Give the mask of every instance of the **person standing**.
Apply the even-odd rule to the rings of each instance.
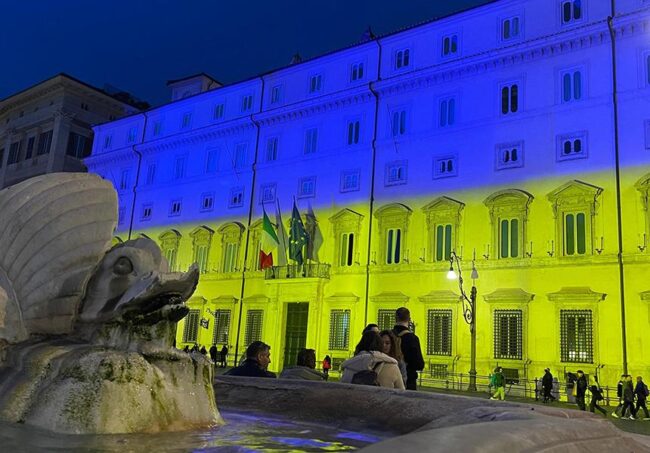
[[[218,352],[216,345],[217,344],[213,344],[210,348],[209,350],[209,354],[212,361],[216,369],[218,361],[218,360],[217,356]]]
[[[585,398],[586,392],[588,385],[586,377],[582,370],[577,370],[577,379],[575,383],[576,388],[575,392],[575,396],[576,402],[578,406],[581,411],[586,411]]]
[[[545,368],[545,373],[542,379],[543,399],[543,403],[547,403],[549,400],[554,401],[557,399],[552,395],[553,383],[553,376],[551,373],[549,368]]]
[[[490,399],[493,400],[499,399],[501,400],[505,400],[505,379],[501,367],[495,368],[493,376],[491,378],[491,385],[495,388],[495,392]]]
[[[629,419],[634,420],[634,397],[635,395],[634,388],[631,376],[627,375],[623,384],[623,406],[621,412],[621,419],[626,417],[627,410],[629,407]]]
[[[411,321],[410,312],[406,307],[402,307],[396,310],[396,324],[393,329],[394,334],[401,340],[401,348],[405,363],[406,363],[407,377],[406,390],[417,390],[417,384],[418,372],[424,369],[424,362],[418,337],[408,328]]]
[[[224,368],[226,367],[227,363],[228,348],[226,344],[225,343],[220,351],[220,365],[223,369]]]
[[[643,408],[645,417],[644,416],[644,420],[649,420],[650,416],[648,410],[646,406],[646,402],[649,392],[647,385],[643,381],[642,376],[637,376],[636,381],[636,385],[634,390],[637,400],[634,414],[638,419],[638,413],[640,408]]]
[[[327,354],[322,362],[323,375],[324,373],[325,377],[325,380],[328,380],[329,374],[329,370],[331,369],[332,365],[331,357]]]

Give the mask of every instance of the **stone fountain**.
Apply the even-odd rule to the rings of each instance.
[[[0,420],[26,424],[64,433],[125,433],[171,431],[202,428],[222,423],[215,401],[210,363],[200,354],[187,354],[172,348],[177,322],[190,311],[184,304],[196,288],[199,273],[195,265],[184,273],[171,273],[156,243],[145,237],[110,246],[117,219],[117,198],[111,184],[95,175],[60,173],[37,177],[0,191]]]

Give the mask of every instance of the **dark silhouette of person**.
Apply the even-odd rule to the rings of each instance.
[[[246,358],[240,366],[231,369],[225,373],[226,375],[237,376],[256,377],[275,378],[275,374],[267,370],[268,366],[271,362],[270,355],[270,346],[260,341],[255,341],[249,345],[246,351]]]
[[[228,348],[226,344],[225,343],[220,351],[220,365],[223,369],[224,368],[226,367],[227,363]]]
[[[401,348],[406,365],[407,377],[406,389],[411,390],[417,390],[417,385],[418,371],[423,370],[425,364],[422,354],[419,339],[409,328],[411,321],[410,312],[406,307],[402,307],[396,310],[396,324],[392,331],[401,339]]]
[[[543,403],[547,403],[549,400],[554,401],[557,399],[552,395],[553,383],[553,376],[551,373],[549,368],[545,368],[545,373],[542,379],[543,399]]]

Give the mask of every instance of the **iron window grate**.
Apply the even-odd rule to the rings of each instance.
[[[255,341],[261,341],[262,326],[263,320],[263,310],[248,310],[246,320],[245,343],[246,347]]]
[[[511,359],[522,360],[522,310],[494,310],[494,357],[498,359]]]
[[[432,378],[439,379],[447,379],[448,377],[448,365],[446,364],[442,364],[430,363],[429,368],[430,366],[430,373]]]
[[[428,317],[427,344],[427,355],[441,355],[450,356],[452,347],[452,310],[428,310]]]
[[[587,363],[593,363],[593,351],[592,310],[560,310],[561,338],[561,362]]]
[[[187,315],[184,328],[183,339],[184,343],[194,343],[197,341],[199,320],[200,314],[200,310],[192,309]]]
[[[212,344],[227,344],[228,342],[230,320],[231,314],[231,310],[216,310],[215,314],[213,335]]]
[[[351,311],[349,310],[335,309],[337,310],[331,310],[330,315],[329,350],[348,350],[349,346],[350,316]]]
[[[390,330],[394,327],[395,323],[395,316],[396,310],[392,309],[379,309],[377,317],[377,324],[379,327],[380,331],[386,330]]]

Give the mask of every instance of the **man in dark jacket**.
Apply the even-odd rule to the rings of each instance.
[[[246,358],[241,365],[228,371],[225,375],[238,376],[274,378],[277,376],[274,373],[267,371],[267,366],[271,363],[270,354],[270,346],[260,341],[255,341],[249,345],[246,351]]]
[[[634,398],[635,394],[634,391],[634,387],[631,376],[627,375],[623,384],[623,406],[621,412],[621,419],[626,417],[627,410],[629,407],[629,419],[635,420],[634,413]]]
[[[220,364],[222,368],[227,366],[227,357],[229,350],[226,344],[224,344],[220,352]]]
[[[637,376],[636,381],[636,385],[634,390],[637,400],[634,415],[638,418],[639,409],[643,408],[645,416],[644,420],[649,420],[650,416],[648,410],[646,406],[646,400],[649,393],[647,385],[643,381],[641,376]]]
[[[217,358],[218,350],[215,343],[210,347],[209,352],[209,354],[212,361],[215,367],[217,366]]]
[[[396,324],[393,330],[395,334],[401,341],[401,348],[406,365],[407,375],[406,390],[417,390],[417,380],[418,376],[417,371],[423,370],[425,364],[422,354],[418,337],[409,329],[410,316],[410,312],[406,307],[401,307],[396,312]]]
[[[582,370],[577,370],[577,379],[575,383],[576,387],[576,395],[575,399],[578,406],[581,411],[586,411],[585,398],[586,392],[588,385],[586,377]]]
[[[613,412],[610,414],[615,418],[619,418],[619,413],[623,406],[623,387],[626,376],[627,375],[623,374],[620,379],[617,385],[617,395],[619,402],[617,406]]]
[[[551,373],[549,368],[545,368],[545,373],[542,379],[543,399],[543,403],[547,403],[549,400],[554,401],[557,399],[552,395],[553,383],[553,377]]]

